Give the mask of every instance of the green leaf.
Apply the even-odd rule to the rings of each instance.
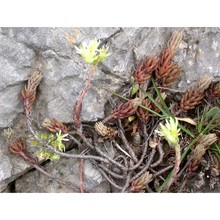
[[[139,105],[140,107],[146,110],[159,117],[163,119],[167,118],[166,117],[152,110],[151,109],[146,107],[147,106]]]
[[[36,153],[37,156],[39,160],[45,159],[44,158],[44,152],[42,150],[38,150]]]
[[[52,141],[51,144],[54,148],[55,150],[57,146],[58,146],[59,142],[55,141]]]
[[[215,154],[219,162],[220,162],[220,146],[217,144],[215,144],[211,146],[211,152],[212,150]]]
[[[52,154],[54,155],[50,156],[50,160],[53,161],[59,160],[60,158],[60,156],[56,154]]]
[[[53,139],[54,138],[54,134],[50,133],[48,137],[49,139]]]
[[[139,83],[138,85],[137,83],[133,85],[132,90],[131,92],[132,96],[136,94],[139,88]]]
[[[58,145],[58,149],[62,152],[63,151],[65,151],[65,145],[63,143],[59,143]]]
[[[206,112],[207,114],[208,108],[209,107],[205,106],[202,108],[203,109],[203,113],[202,110],[199,109],[201,108],[198,108],[197,113],[198,120],[197,127],[198,133],[201,133],[203,128],[204,120]]]
[[[212,108],[207,114],[206,112],[205,119],[210,119],[209,123],[208,124],[204,129],[202,132],[204,134],[208,132],[214,128],[215,127],[219,126],[219,125],[212,127],[212,125],[220,115],[220,109],[217,107]]]
[[[153,77],[151,80],[153,84],[155,90],[160,100],[160,101],[162,104],[164,108],[164,109],[169,116],[171,116],[172,115],[168,107],[164,101],[162,97],[160,91],[159,93],[158,86],[157,88],[155,81],[154,83]]]
[[[41,135],[41,139],[48,139],[48,135],[46,133],[42,133]]]
[[[32,141],[32,145],[35,146],[35,147],[40,145],[40,143],[35,139],[33,140]]]
[[[207,120],[211,118],[212,117],[218,118],[216,117],[220,116],[220,109],[218,107],[214,107],[208,111],[205,115],[205,120]]]
[[[49,158],[50,158],[51,154],[50,152],[46,151],[45,153],[44,151],[44,156],[47,161]]]
[[[168,111],[167,113],[154,99],[151,93],[147,92],[146,94],[148,98],[149,98],[151,102],[153,102],[154,105],[167,117],[171,116]]]

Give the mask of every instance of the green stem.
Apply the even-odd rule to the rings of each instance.
[[[166,118],[164,116],[154,111],[149,108],[146,108],[148,107],[141,105],[137,105],[140,107],[150,112],[159,117],[163,119]],[[106,91],[110,92],[114,95],[126,101],[127,101],[131,100],[114,92],[105,88]]]

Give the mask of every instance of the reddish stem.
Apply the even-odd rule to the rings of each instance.
[[[88,90],[91,83],[91,81],[94,75],[96,66],[92,66],[91,70],[90,68],[89,76],[87,80],[86,84],[83,90],[78,98],[74,107],[73,120],[73,124],[74,124],[76,128],[80,128],[81,123],[80,114],[81,116],[82,105],[83,99]]]
[[[176,178],[177,176],[178,171],[179,173],[180,167],[181,157],[180,146],[176,146],[175,149],[176,158],[175,163],[173,174],[172,178],[171,178],[167,184],[167,189],[169,189],[169,188],[172,184]]]
[[[178,171],[179,173],[180,165],[180,157],[181,159],[180,151],[180,147],[176,147],[175,151],[176,153],[176,160],[174,168],[174,172],[173,176],[174,180],[176,178]]]

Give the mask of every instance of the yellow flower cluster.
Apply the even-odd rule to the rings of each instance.
[[[176,146],[178,144],[179,140],[178,136],[180,135],[180,129],[178,129],[178,120],[171,117],[170,117],[169,121],[167,120],[166,119],[166,124],[164,125],[160,123],[160,130],[155,132],[157,133],[161,136],[165,138],[171,145]]]
[[[87,63],[91,64],[96,65],[100,62],[104,61],[106,57],[110,55],[108,52],[107,54],[108,48],[102,47],[99,50],[100,41],[99,41],[95,38],[94,40],[90,41],[90,43],[89,44],[85,43],[85,42],[81,44],[79,48],[77,47],[75,47],[77,51],[77,53],[79,53],[86,62]]]

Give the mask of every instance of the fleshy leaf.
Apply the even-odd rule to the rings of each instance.
[[[139,88],[139,83],[138,85],[137,83],[133,85],[131,93],[132,95],[136,94]]]
[[[50,156],[50,160],[53,161],[59,160],[60,158],[60,156],[56,154],[52,154],[54,155]]]
[[[213,117],[217,118],[220,114],[220,109],[218,107],[214,107],[208,111],[205,115],[205,120],[206,120],[212,117],[215,118]]]
[[[132,84],[134,83],[134,77],[132,75],[130,79]]]

